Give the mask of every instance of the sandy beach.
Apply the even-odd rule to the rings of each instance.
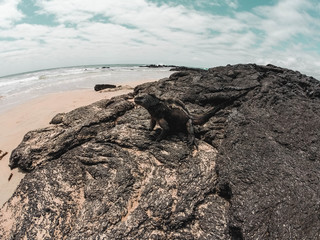
[[[11,151],[17,147],[22,140],[24,136],[28,131],[48,126],[51,119],[58,113],[70,111],[78,107],[87,105],[102,99],[106,99],[131,92],[133,87],[137,85],[149,81],[146,80],[142,81],[129,83],[131,87],[127,86],[116,90],[107,90],[99,92],[95,92],[94,90],[80,90],[58,93],[49,94],[29,101],[0,114],[0,131],[1,135],[0,142],[0,156],[6,152],[8,153],[0,160],[0,207],[11,197],[24,175],[24,174],[17,169],[12,170],[8,167]]]

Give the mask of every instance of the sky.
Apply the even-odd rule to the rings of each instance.
[[[320,80],[320,1],[316,0],[155,0],[0,0],[0,76],[43,69],[80,65],[137,63],[142,64],[170,64],[194,67],[211,67],[242,63],[271,64],[296,70]]]

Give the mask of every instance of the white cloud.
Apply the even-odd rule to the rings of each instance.
[[[22,19],[24,15],[17,9],[18,4],[22,1],[20,0],[4,0],[0,1],[0,28],[6,28],[12,26],[14,22]]]
[[[266,37],[263,44],[266,46],[274,46],[278,44],[282,41],[286,41],[299,34],[312,34],[312,30],[310,28],[310,18],[306,12],[306,10],[311,8],[313,6],[306,0],[284,0],[273,6],[268,6],[258,7],[254,10],[258,17],[254,23],[259,28],[266,33]],[[252,23],[251,26],[255,27]]]
[[[310,53],[311,54],[306,54],[302,51],[299,50],[293,51],[291,49],[284,51],[278,51],[271,53],[262,55],[254,60],[258,64],[266,64],[271,63],[282,67],[300,71],[305,74],[312,76],[320,80],[320,66],[319,55]]]
[[[226,4],[231,8],[235,9],[238,8],[238,4],[239,6],[238,1],[239,0],[226,0]]]
[[[39,0],[37,4],[44,9],[40,12],[43,14],[53,14],[56,16],[56,20],[61,23],[70,22],[78,23],[85,22],[95,15],[100,14],[107,18],[115,24],[124,24],[150,32],[155,32],[160,29],[169,28],[192,32],[203,32],[208,25],[205,21],[207,21],[207,17],[190,10],[182,6],[171,7],[167,5],[158,6],[155,4],[142,0],[121,1],[105,0],[82,0],[81,2],[74,0],[64,1],[66,0],[53,0],[51,1]]]
[[[55,0],[51,1],[42,1],[38,3],[43,7],[43,12],[56,15],[58,21],[62,23],[71,19],[71,16],[76,16],[85,11],[89,15],[102,14],[110,20],[112,24],[98,24],[90,22],[86,19],[75,21],[78,25],[78,28],[84,38],[89,39],[92,43],[104,41],[107,44],[113,41],[125,43],[129,45],[138,45],[137,41],[141,40],[145,44],[149,46],[158,46],[159,44],[167,46],[173,45],[178,47],[190,48],[196,45],[195,43],[203,41],[207,36],[208,31],[212,29],[216,31],[228,31],[234,29],[240,30],[241,26],[237,21],[220,17],[214,17],[207,14],[200,14],[195,11],[190,11],[182,6],[170,7],[166,5],[158,6],[154,4],[143,1],[129,1],[125,3],[117,1],[94,1],[94,4],[88,2],[92,1],[81,1],[81,4],[71,4],[61,0]]]
[[[0,37],[18,39],[14,41],[1,41],[0,59],[7,67],[11,62],[25,67],[44,68],[68,65],[104,63],[149,63],[164,62],[170,64],[177,64],[210,67],[216,65],[220,65],[253,62],[278,64],[285,67],[290,67],[310,73],[310,69],[318,67],[319,52],[312,54],[303,50],[305,43],[296,44],[291,42],[292,38],[300,34],[307,38],[314,38],[319,39],[319,23],[312,17],[305,12],[312,7],[307,0],[284,0],[273,6],[265,6],[256,8],[251,12],[237,12],[233,17],[217,15],[201,12],[179,5],[170,6],[165,4],[157,5],[145,0],[124,0],[120,1],[108,0],[35,0],[40,9],[37,13],[53,15],[58,26],[50,26],[30,24],[20,24],[7,29],[0,29]],[[235,10],[239,5],[238,1],[230,1],[224,2]],[[280,49],[281,43],[290,42],[285,49]],[[18,12],[17,8],[18,1],[10,1]],[[211,2],[217,4],[223,4],[219,0]],[[92,21],[98,16],[100,21]],[[5,71],[13,71],[4,66]]]
[[[27,39],[38,38],[47,34],[50,30],[50,28],[46,26],[38,25],[23,24],[19,24],[11,28],[6,29],[1,31],[1,36],[3,37],[19,39]]]

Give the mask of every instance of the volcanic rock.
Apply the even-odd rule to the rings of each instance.
[[[117,87],[116,85],[108,84],[96,84],[94,88],[95,91],[100,91],[106,89],[112,88],[116,88]]]
[[[148,65],[143,65],[139,67],[155,68],[166,68],[171,67],[175,68],[176,66],[175,65],[171,65],[157,64],[152,64]]]
[[[169,70],[172,71],[200,71],[200,72],[205,70],[201,68],[195,68],[183,66],[175,66],[177,67],[173,67],[173,68]]]
[[[247,64],[212,68],[207,70],[178,72],[165,79],[137,86],[133,93],[108,100],[104,100],[55,116],[50,127],[28,132],[19,146],[11,153],[10,166],[27,172],[14,194],[2,207],[0,213],[0,239],[303,239],[320,239],[320,86],[319,81],[298,72],[270,65],[262,66]],[[141,93],[152,93],[161,98],[178,98],[184,102],[191,113],[200,114],[233,97],[243,93],[241,98],[220,111],[205,124],[196,128],[196,138],[198,149],[188,148],[187,137],[172,135],[158,143],[153,140],[160,130],[149,132],[149,114],[144,108],[135,108],[132,98]]]

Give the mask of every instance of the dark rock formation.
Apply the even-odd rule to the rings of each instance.
[[[273,66],[259,66],[251,64],[211,68],[207,71],[188,71],[175,73],[169,78],[153,83],[146,83],[135,88],[134,93],[109,100],[104,100],[55,117],[50,127],[29,132],[11,156],[10,165],[28,172],[9,201],[0,210],[0,239],[243,239],[320,239],[320,233],[320,85],[317,80],[293,71]],[[132,95],[151,92],[162,98],[179,97],[192,113],[201,113],[255,85],[259,85],[229,106],[219,112],[204,125],[197,127],[196,132],[199,150],[188,149],[186,136],[170,136],[160,142],[155,142],[152,137],[159,132],[148,132],[149,115],[144,108],[133,108]]]
[[[170,65],[156,64],[152,64],[148,65],[144,65],[139,67],[155,68],[164,68],[173,67],[177,67],[174,65]]]
[[[192,71],[194,72],[199,71],[203,71],[205,70],[201,68],[197,68],[182,66],[171,65],[155,64],[152,64],[148,65],[143,65],[139,67],[156,68],[169,68],[169,67],[171,68],[170,71]]]
[[[112,88],[116,88],[116,85],[108,84],[96,84],[94,88],[95,91],[100,91],[106,89]]]
[[[169,70],[171,71],[200,71],[200,72],[205,70],[201,68],[195,68],[183,66],[178,66],[177,67],[173,67],[173,68]]]

